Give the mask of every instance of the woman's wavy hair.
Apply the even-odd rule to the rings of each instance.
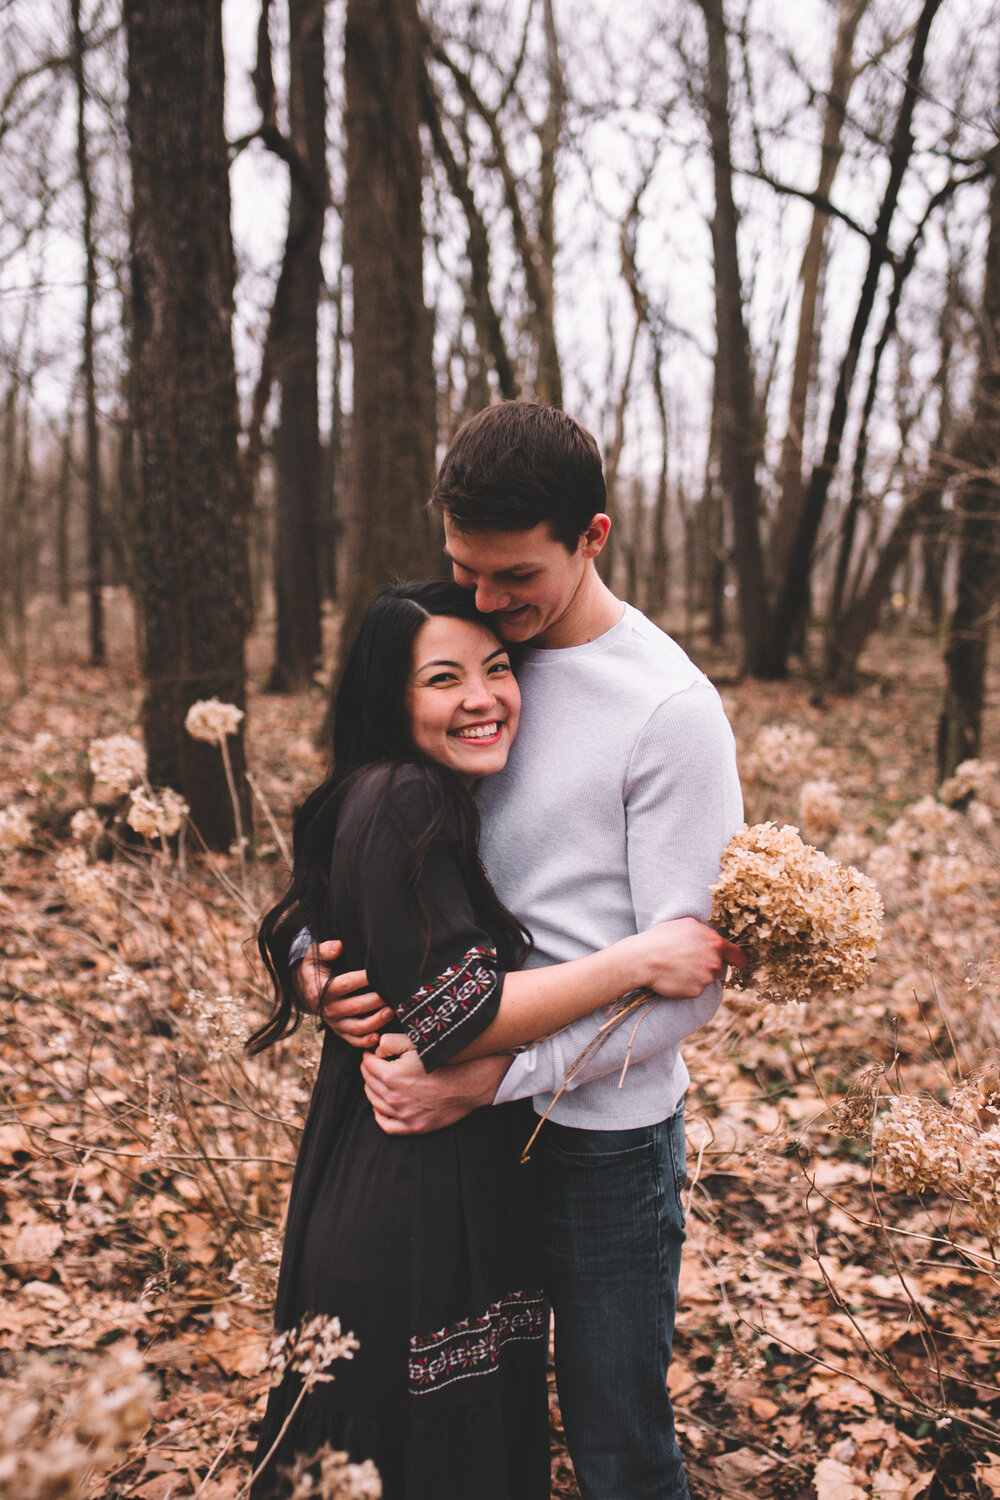
[[[377,795],[393,797],[393,768],[414,762],[431,770],[443,791],[429,824],[410,848],[407,873],[416,890],[428,851],[443,838],[454,845],[463,876],[492,933],[521,963],[530,949],[530,937],[516,918],[501,904],[485,875],[478,856],[479,814],[470,790],[453,771],[428,757],[413,741],[407,698],[416,635],[429,618],[442,615],[490,627],[475,608],[474,594],[448,580],[399,583],[383,590],[369,606],[345,661],[335,703],[332,765],[325,780],[308,795],[296,813],[293,825],[293,873],[285,893],[261,920],[256,941],[275,993],[272,1015],[247,1041],[247,1051],[256,1054],[299,1027],[304,1011],[289,960],[290,947],[297,934],[307,927],[318,942],[327,934],[329,871],[338,819],[347,794],[364,771],[381,764],[388,768]],[[458,833],[444,830],[454,817]]]

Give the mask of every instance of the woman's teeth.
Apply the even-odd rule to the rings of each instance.
[[[499,725],[496,721],[488,724],[476,725],[453,731],[454,736],[466,739],[482,739],[495,737],[499,730]]]

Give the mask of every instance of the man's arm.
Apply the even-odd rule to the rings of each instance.
[[[651,717],[634,745],[622,788],[626,809],[629,880],[638,931],[658,922],[688,915],[706,921],[711,905],[710,888],[718,876],[722,851],[742,821],[742,802],[733,737],[716,690],[701,679],[660,706]],[[654,1001],[638,1023],[632,1016],[611,1033],[566,1087],[570,1091],[587,1082],[622,1070],[627,1056],[634,1063],[675,1047],[712,1017],[721,1001],[721,984],[715,982],[696,999]],[[565,1083],[565,1075],[606,1019],[603,1013],[577,1021],[563,1031],[515,1057],[495,1096],[495,1103],[556,1091]]]
[[[366,1094],[373,1108],[377,1122],[387,1134],[425,1133],[456,1123],[477,1108],[491,1104],[511,1060],[509,1056],[497,1056],[447,1064],[427,1074],[408,1037],[395,1034],[383,1038],[376,1053],[366,1052],[361,1064]]]

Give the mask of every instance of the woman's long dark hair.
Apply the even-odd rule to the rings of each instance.
[[[392,796],[393,768],[409,763],[425,765],[439,779],[442,793],[437,811],[410,849],[409,879],[416,887],[427,851],[444,836],[444,824],[457,816],[457,836],[448,834],[475,902],[483,910],[491,933],[515,952],[517,964],[528,954],[531,940],[522,925],[500,902],[485,875],[478,857],[479,816],[471,791],[457,775],[419,750],[413,742],[407,699],[415,639],[424,622],[434,616],[447,616],[482,625],[487,623],[475,608],[473,592],[446,580],[401,583],[383,590],[371,603],[345,661],[335,703],[332,766],[325,780],[310,793],[296,813],[293,825],[293,874],[286,892],[261,920],[257,944],[274,989],[275,1006],[267,1022],[248,1039],[247,1050],[255,1054],[298,1028],[304,1012],[289,962],[290,943],[307,926],[318,942],[325,934],[330,863],[337,823],[346,795],[362,772],[381,763],[388,768],[381,795]]]

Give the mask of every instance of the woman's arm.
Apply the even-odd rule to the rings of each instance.
[[[541,1037],[606,1006],[633,989],[648,988],[664,998],[693,999],[723,974],[728,963],[740,967],[745,961],[742,951],[705,924],[690,917],[664,922],[585,957],[554,965],[506,973],[497,1014],[481,1034],[453,1058],[457,1062],[505,1052]]]

